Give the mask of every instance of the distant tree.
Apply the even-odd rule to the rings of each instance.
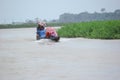
[[[52,22],[55,23],[53,22],[58,22],[58,20],[54,20],[56,19],[49,21]]]
[[[117,11],[116,9],[114,13],[119,14],[120,14],[120,9],[117,9]]]
[[[28,19],[24,21],[27,23],[34,23],[34,21],[32,20],[31,20]]]
[[[93,21],[100,20],[98,21],[103,20],[120,20],[120,9],[116,10],[113,12],[105,12],[105,8],[102,8],[101,11],[102,13],[95,12],[93,13],[84,12],[77,14],[65,13],[59,16],[59,20],[57,21],[61,22],[65,22],[63,23],[70,22],[80,22]]]
[[[14,20],[13,22],[12,20],[12,24],[15,24]]]
[[[45,20],[44,18],[43,22],[47,22],[46,18]]]
[[[35,18],[35,22],[37,23],[41,21],[40,20],[37,16],[37,18]]]
[[[103,13],[107,10],[104,8],[102,8],[101,11]]]
[[[65,13],[61,15],[60,14],[59,21],[62,22],[73,22],[74,20],[74,15],[69,13]]]

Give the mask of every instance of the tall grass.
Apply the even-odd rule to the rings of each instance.
[[[88,22],[74,23],[64,25],[61,29],[58,30],[58,34],[62,37],[81,37],[90,38],[105,39],[120,39],[120,20],[115,20],[117,21],[98,21]]]

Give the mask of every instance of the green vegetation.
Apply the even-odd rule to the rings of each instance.
[[[63,26],[62,28],[58,30],[58,34],[62,37],[82,37],[89,38],[104,39],[120,39],[120,20],[114,20],[110,21],[97,21],[87,22],[71,23],[47,23],[48,26]],[[21,24],[0,24],[0,29],[13,28],[28,28],[35,27],[38,25],[35,23],[25,23]]]
[[[58,26],[62,26],[68,23],[63,23],[55,22],[51,22],[46,24],[48,25],[46,26],[51,26],[53,27],[56,26],[54,27]]]
[[[13,28],[27,28],[34,27],[38,26],[34,23],[25,23],[21,24],[0,24],[0,29]]]
[[[35,23],[24,23],[22,24],[0,24],[0,29],[15,28],[28,28],[37,27],[37,24]],[[65,23],[47,23],[47,26],[53,26],[51,27],[57,26],[61,26],[67,24]]]
[[[74,23],[64,25],[61,29],[58,30],[58,34],[62,37],[82,37],[89,38],[104,39],[120,39],[120,20],[117,20],[113,21],[98,21],[88,22]]]

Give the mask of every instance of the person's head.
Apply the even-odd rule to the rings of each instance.
[[[46,23],[44,22],[38,22],[38,25],[45,27],[46,25]]]
[[[43,23],[38,23],[38,27],[41,31],[42,29],[43,31],[44,27]]]

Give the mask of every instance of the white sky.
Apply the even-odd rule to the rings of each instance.
[[[96,12],[100,12],[101,8],[105,8],[107,12],[112,12],[117,9],[120,9],[120,0],[0,0],[0,23],[8,23],[14,21],[25,21],[27,19],[33,19],[37,17],[41,19],[48,19],[46,20],[58,19],[60,14],[67,13],[77,13],[77,14],[81,12],[87,11],[92,13],[96,11]]]

